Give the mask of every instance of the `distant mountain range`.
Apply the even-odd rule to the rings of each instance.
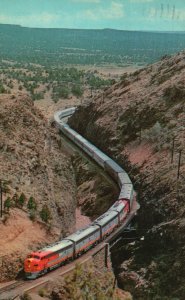
[[[19,62],[26,62],[39,63],[44,65],[73,64],[97,64],[97,65],[113,63],[121,66],[131,64],[145,64],[155,62],[163,56],[173,54],[185,49],[185,32],[173,32],[126,31],[109,29],[97,30],[73,29],[52,29],[30,28],[23,27],[16,25],[6,25],[0,24],[0,59],[4,59],[15,60]]]

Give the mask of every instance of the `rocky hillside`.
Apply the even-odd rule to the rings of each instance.
[[[56,280],[48,281],[44,287],[36,288],[29,294],[25,292],[22,297],[24,299],[35,300],[33,299],[54,300],[75,300],[82,299],[89,300],[93,299],[98,300],[132,300],[132,296],[127,292],[125,292],[115,286],[115,278],[111,271],[106,269],[101,271],[97,270],[92,262],[87,262],[82,265],[77,264],[73,272],[64,277],[54,278]]]
[[[17,96],[9,95],[1,95],[0,100],[0,178],[2,181],[3,190],[3,217],[0,224],[1,230],[0,260],[6,267],[0,275],[1,280],[7,277],[6,269],[9,277],[13,277],[21,265],[26,253],[58,238],[74,230],[75,224],[75,210],[76,206],[75,193],[75,184],[73,172],[70,159],[64,153],[58,133],[54,128],[52,129],[38,109],[35,108],[31,100],[22,94]],[[10,270],[10,266],[11,262],[14,268]]]
[[[185,189],[184,180],[185,162],[184,158],[185,130],[185,110],[184,106],[185,100],[185,51],[173,57],[164,57],[161,61],[129,75],[123,73],[122,80],[106,90],[96,98],[87,106],[82,106],[69,121],[70,125],[105,152],[110,155],[129,172],[136,188],[141,207],[138,218],[138,235],[144,235],[144,240],[128,246],[120,245],[120,249],[116,249],[114,257],[115,270],[121,287],[126,288],[134,294],[135,299],[184,299],[185,291],[185,247],[185,237],[184,233],[185,227],[184,217],[185,209],[184,193]],[[180,175],[177,180],[179,153],[182,149]],[[172,159],[173,140],[174,142],[174,154]]]
[[[108,210],[110,206],[114,203],[118,196],[119,190],[115,183],[111,181],[109,177],[104,174],[101,169],[92,164],[88,161],[83,159],[79,155],[73,156],[72,162],[75,174],[77,189],[77,202],[84,216],[88,216],[92,221],[98,217]]]

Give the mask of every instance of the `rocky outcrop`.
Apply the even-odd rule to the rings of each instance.
[[[114,203],[117,198],[119,191],[117,186],[109,177],[104,174],[100,168],[83,159],[83,158],[79,156],[75,156],[72,161],[74,169],[76,179],[77,189],[77,202],[79,207],[80,207],[83,214],[90,217],[92,221],[93,220],[101,215],[108,210],[110,206]]]
[[[131,295],[116,288],[115,284],[114,275],[109,271],[104,271],[98,272],[92,263],[88,262],[82,266],[77,265],[73,272],[64,278],[59,278],[53,282],[49,282],[46,287],[39,292],[40,295],[45,296],[49,299],[54,300],[64,300],[91,299],[114,300],[132,300]]]
[[[119,284],[124,288],[131,289],[136,299],[170,299],[174,297],[183,299],[185,294],[184,283],[184,245],[185,241],[183,231],[185,205],[184,198],[184,187],[183,176],[185,168],[183,152],[181,163],[180,175],[177,180],[177,169],[180,150],[184,149],[185,134],[184,127],[185,112],[184,107],[185,100],[184,95],[185,73],[185,53],[183,52],[173,57],[165,57],[159,62],[129,75],[124,74],[121,81],[104,91],[104,93],[95,98],[89,106],[81,107],[71,118],[69,122],[73,128],[81,133],[106,153],[110,155],[128,171],[135,185],[141,207],[138,219],[138,235],[145,235],[144,241],[137,241],[125,258],[124,243],[120,247],[115,255],[119,258],[115,263],[115,268],[118,275]],[[121,264],[128,259],[129,261],[127,267],[127,273],[134,271],[128,275],[120,268]],[[172,150],[174,140],[174,154],[172,160]]]

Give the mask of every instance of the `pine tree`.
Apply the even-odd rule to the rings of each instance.
[[[12,201],[10,197],[8,197],[4,202],[4,209],[5,211],[9,211],[9,210],[12,205]]]
[[[28,209],[31,210],[36,210],[37,209],[37,205],[35,199],[31,196],[29,199],[27,206]]]
[[[51,220],[51,215],[48,207],[46,206],[48,205],[44,205],[41,211],[40,212],[40,216],[43,221],[47,223],[50,218]]]

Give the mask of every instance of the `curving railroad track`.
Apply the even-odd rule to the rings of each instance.
[[[25,292],[30,292],[41,287],[46,285],[47,282],[52,281],[56,278],[60,276],[65,276],[74,270],[75,266],[77,263],[82,264],[93,259],[93,256],[97,254],[102,248],[104,248],[107,243],[111,243],[111,241],[115,240],[116,237],[120,235],[120,234],[128,225],[134,217],[139,207],[136,201],[135,201],[128,217],[125,221],[121,227],[120,227],[115,231],[105,240],[94,248],[90,250],[74,261],[63,266],[62,267],[52,271],[41,277],[35,280],[31,280],[27,281],[24,280],[16,281],[12,283],[8,284],[0,289],[0,300],[18,299],[18,296],[24,293]]]
[[[135,197],[130,208],[130,211],[121,226],[119,227],[113,232],[103,241],[95,247],[91,249],[87,252],[74,261],[51,272],[35,280],[26,281],[22,280],[11,282],[11,283],[1,287],[0,284],[0,300],[13,299],[18,299],[17,297],[25,292],[29,292],[35,289],[44,285],[49,281],[59,276],[64,276],[70,272],[74,269],[77,262],[81,264],[85,263],[87,261],[92,259],[95,254],[99,252],[101,248],[105,247],[105,244],[110,243],[127,227],[136,214],[139,207]],[[61,112],[57,112],[55,115],[55,121],[60,129],[61,120],[60,118]],[[65,111],[67,113],[63,112],[63,118],[69,117],[75,110],[75,108],[72,108]],[[80,144],[75,143],[81,148],[82,148]],[[83,139],[81,136],[76,133],[80,137]],[[97,159],[94,160],[98,163]],[[72,140],[72,142],[76,142]]]

